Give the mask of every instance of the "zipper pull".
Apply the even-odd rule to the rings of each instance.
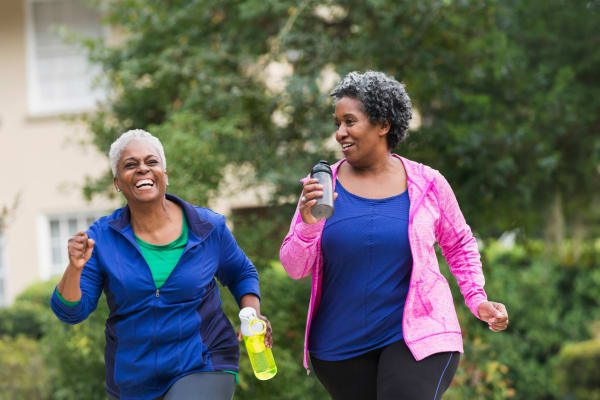
[[[156,297],[159,297],[159,289],[157,289],[156,292]]]

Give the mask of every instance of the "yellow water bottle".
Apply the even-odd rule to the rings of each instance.
[[[255,376],[261,380],[267,380],[272,378],[277,373],[277,369],[271,349],[266,347],[264,343],[265,338],[266,326],[265,322],[257,318],[255,309],[251,307],[245,307],[240,311],[239,316],[241,323],[241,330],[246,348]]]

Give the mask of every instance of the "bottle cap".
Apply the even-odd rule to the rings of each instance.
[[[329,174],[332,175],[332,172],[330,167],[328,161],[324,160],[320,160],[312,169],[311,172],[311,176],[319,172],[324,172]]]
[[[240,310],[239,316],[241,323],[241,331],[244,336],[252,336],[266,333],[266,324],[261,320],[257,318],[256,312],[254,308],[250,307],[246,307]]]

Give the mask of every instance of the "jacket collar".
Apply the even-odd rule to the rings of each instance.
[[[167,193],[166,198],[176,203],[181,207],[188,223],[189,229],[201,240],[208,236],[214,228],[214,225],[200,216],[193,205],[183,200],[176,196]],[[122,233],[130,226],[130,211],[128,205],[126,205],[115,212],[114,217],[109,223],[113,228]]]

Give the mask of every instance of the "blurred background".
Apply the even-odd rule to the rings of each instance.
[[[243,348],[236,399],[327,399],[314,375],[307,376],[301,364],[303,335],[310,288],[309,280],[292,281],[281,268],[277,254],[301,189],[299,181],[319,159],[337,160],[341,155],[334,140],[333,105],[328,93],[339,78],[351,70],[380,70],[405,83],[415,108],[410,137],[395,152],[438,169],[448,178],[481,247],[488,297],[506,304],[512,323],[507,331],[494,334],[469,312],[444,262],[440,267],[451,283],[465,341],[465,354],[446,399],[600,399],[600,0],[94,0],[1,0],[0,11],[0,305],[0,399],[104,399],[104,322],[108,312],[105,300],[85,323],[70,327],[53,317],[47,302],[67,263],[66,242],[69,236],[122,204],[113,191],[107,153],[111,142],[127,129],[143,128],[158,136],[166,147],[171,193],[226,215],[237,240],[260,272],[264,312],[273,324],[278,376],[267,382],[255,380]],[[220,290],[224,308],[237,327],[237,305],[227,290]]]

